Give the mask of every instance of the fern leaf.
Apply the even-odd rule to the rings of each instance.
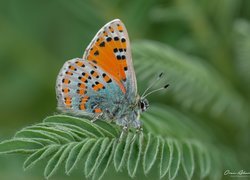
[[[246,103],[239,93],[235,91],[227,81],[214,69],[208,64],[196,57],[190,56],[173,49],[165,44],[149,41],[139,41],[133,44],[135,69],[136,69],[138,79],[138,83],[143,82],[148,82],[153,81],[156,76],[155,72],[163,71],[167,73],[168,82],[171,84],[168,95],[174,98],[174,101],[186,109],[194,111],[196,113],[201,113],[203,112],[208,113],[212,117],[217,117],[221,115],[226,116],[226,120],[231,120],[230,123],[236,126],[239,126],[238,120],[236,123],[235,119],[245,122],[248,116],[248,112],[246,108]],[[139,85],[145,88],[149,84],[144,83]],[[163,101],[167,98],[163,98],[159,101]],[[152,63],[156,61],[158,63]],[[146,69],[146,73],[144,73]]]
[[[0,143],[0,153],[28,153],[30,154],[25,161],[23,167],[26,170],[33,167],[48,158],[47,164],[44,169],[44,177],[48,179],[56,173],[60,167],[64,167],[66,175],[70,175],[77,167],[80,163],[84,162],[84,173],[87,178],[97,179],[101,179],[108,170],[112,163],[118,173],[126,168],[129,177],[135,177],[139,170],[140,163],[141,164],[145,175],[150,174],[154,165],[160,168],[158,172],[160,178],[168,177],[170,179],[175,179],[178,175],[182,166],[188,179],[192,178],[195,171],[194,167],[199,166],[199,173],[201,178],[207,177],[211,171],[213,159],[211,154],[213,151],[204,150],[210,147],[196,140],[185,137],[186,141],[176,138],[166,138],[166,136],[156,135],[152,133],[145,133],[137,134],[129,132],[125,135],[123,139],[119,141],[119,134],[122,130],[115,125],[103,121],[96,124],[84,119],[62,115],[47,117],[44,122],[39,124],[24,128],[19,131],[13,139]],[[163,121],[161,116],[152,119],[159,127]],[[161,112],[163,116],[166,109]],[[83,132],[78,133],[82,128]],[[63,132],[66,128],[68,132]]]

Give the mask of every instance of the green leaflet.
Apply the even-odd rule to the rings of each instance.
[[[210,158],[208,157],[209,155],[206,151],[208,150],[204,149],[203,148],[203,147],[198,146],[197,149],[198,150],[197,153],[199,161],[199,163],[201,178],[203,178],[207,176],[209,174],[211,166],[210,162]]]
[[[15,153],[27,153],[32,152],[38,149],[43,147],[41,143],[34,141],[30,139],[20,138],[15,138],[13,139],[4,141],[0,143],[0,154]]]
[[[137,171],[138,165],[140,161],[142,153],[142,147],[143,135],[141,134],[134,137],[136,138],[131,140],[133,141],[131,143],[128,157],[127,166],[129,176],[134,177]]]
[[[114,154],[114,164],[116,171],[120,171],[125,164],[125,160],[126,160],[129,150],[129,149],[133,135],[130,133],[129,132],[126,139],[122,139],[120,143],[118,143]]]
[[[143,161],[143,165],[145,166],[143,166],[145,174],[147,174],[150,170],[154,164],[156,160],[159,150],[160,142],[160,138],[158,137],[152,137],[152,135],[150,134],[148,134],[148,138],[146,147],[144,152]]]
[[[90,146],[96,141],[93,139],[86,140],[88,139],[86,139],[79,143],[78,143],[73,147],[72,148],[67,159],[65,167],[66,173],[67,174],[69,175],[71,172],[76,166],[82,158],[86,152],[90,149]]]
[[[194,152],[192,147],[190,143],[183,143],[182,148],[182,166],[187,177],[187,179],[191,179],[193,175],[195,168],[194,156]]]
[[[167,141],[161,138],[160,137],[161,147],[159,152],[160,156],[160,162],[159,166],[160,172],[159,170],[160,174],[160,178],[164,177],[167,173],[169,170],[170,166],[172,162],[173,156],[173,144],[171,140],[169,140]]]
[[[37,138],[44,139],[50,139],[48,140],[55,142],[53,143],[57,143],[60,144],[62,140],[62,143],[68,141],[65,139],[63,137],[60,142],[59,138],[61,138],[59,135],[48,132],[46,132],[39,130],[26,130],[24,129],[16,133],[15,137],[18,138],[30,138],[30,139],[34,138],[39,139]]]
[[[71,142],[70,139],[66,138],[63,136],[58,132],[50,132],[45,129],[43,130],[39,129],[41,130],[31,129],[26,129],[24,128],[15,135],[16,137],[25,138],[38,138],[42,135],[43,135],[45,140],[47,136],[48,140],[49,139],[61,144],[67,143]]]
[[[45,168],[44,173],[45,178],[47,179],[54,174],[60,164],[61,161],[65,158],[64,151],[65,151],[67,146],[65,145],[64,145],[60,147],[58,151],[56,151],[52,157],[48,162]]]
[[[75,117],[66,116],[62,115],[56,115],[58,116],[49,117],[44,120],[44,122],[48,122],[59,123],[68,124],[77,126],[88,132],[92,135],[96,137],[99,136],[104,136],[103,132],[99,129],[101,128],[97,128],[95,124],[90,122],[89,120],[77,118]]]
[[[25,129],[32,130],[40,130],[46,132],[48,132],[60,135],[60,136],[66,140],[71,141],[75,141],[74,134],[69,131],[67,131],[68,129],[63,127],[57,126],[52,127],[41,124],[38,124],[38,125],[30,127],[28,127]]]
[[[175,178],[177,175],[179,171],[181,160],[182,153],[181,150],[180,144],[176,141],[168,140],[168,144],[171,144],[172,142],[173,147],[173,151],[172,160],[170,165],[168,175],[169,173],[169,178],[170,180],[175,179]]]
[[[29,156],[24,163],[23,167],[25,171],[26,170],[29,168],[32,168],[35,164],[42,160],[46,158],[59,149],[61,147],[58,145],[52,145],[45,147],[39,150],[38,150]]]
[[[106,171],[107,171],[108,168],[110,163],[111,163],[113,156],[114,151],[116,144],[116,140],[112,140],[111,144],[110,142],[104,153],[102,157],[102,158],[98,164],[98,165],[95,169],[94,173],[93,174],[93,179],[101,179]]]
[[[109,143],[109,139],[107,138],[103,139],[98,139],[89,153],[85,164],[85,170],[84,168],[85,176],[87,177],[91,176],[95,169],[98,165],[100,162],[101,157],[102,159],[103,154]]]

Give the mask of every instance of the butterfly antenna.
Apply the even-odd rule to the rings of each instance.
[[[160,82],[158,81],[162,78],[163,74],[162,72],[161,72],[155,81],[152,82],[143,93],[141,96],[142,97],[144,97],[146,93],[147,93],[149,89],[153,87],[157,82]]]
[[[146,97],[151,94],[161,90],[165,89],[169,87],[169,84],[166,84],[165,86],[158,89],[156,89],[146,94],[141,97],[142,99]]]

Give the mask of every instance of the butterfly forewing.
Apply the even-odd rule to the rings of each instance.
[[[137,88],[136,79],[134,71],[132,62],[130,44],[128,34],[126,29],[123,23],[118,19],[108,22],[103,28],[101,28],[87,48],[84,54],[83,58],[96,64],[103,70],[113,77],[113,78],[123,92],[129,95],[129,97],[134,98],[137,94]]]

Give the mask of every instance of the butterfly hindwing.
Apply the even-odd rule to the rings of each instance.
[[[134,99],[137,94],[137,88],[136,79],[133,67],[131,54],[130,43],[127,31],[123,23],[118,19],[117,19],[108,23],[101,28],[87,48],[84,54],[83,58],[94,63],[100,67],[104,71],[110,74],[123,92],[123,93]]]
[[[112,77],[108,74],[102,70],[96,65],[91,62],[79,58],[75,58],[66,62],[62,68],[58,76],[57,81],[57,85],[56,89],[58,102],[58,108],[64,112],[72,113],[78,115],[94,116],[101,113],[112,106],[113,106],[112,102],[116,101],[116,97],[120,97],[123,93]]]

